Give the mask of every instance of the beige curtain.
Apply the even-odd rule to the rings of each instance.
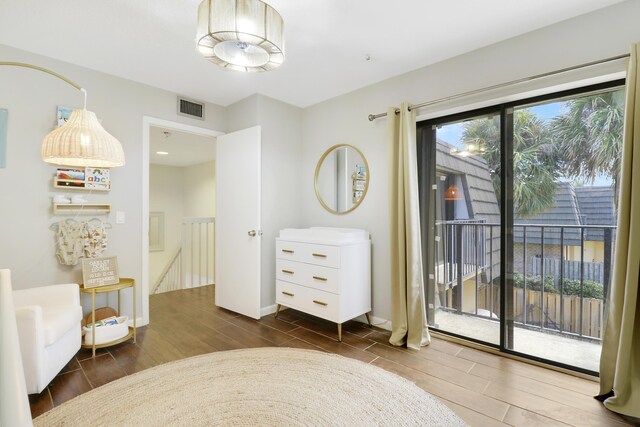
[[[640,418],[640,318],[639,303],[640,239],[640,85],[639,64],[640,44],[632,45],[626,83],[626,93],[624,135],[622,147],[622,164],[620,180],[618,227],[616,234],[615,254],[610,293],[610,298],[607,309],[600,367],[600,391],[602,396],[612,395],[604,401],[606,407],[618,413]]]
[[[398,346],[406,344],[408,348],[418,349],[431,343],[426,318],[425,295],[422,262],[418,186],[415,111],[408,111],[409,104],[405,102],[400,107],[401,113],[397,116],[394,108],[390,108],[387,115],[388,123],[388,151],[390,182],[391,273],[392,333],[389,343]]]

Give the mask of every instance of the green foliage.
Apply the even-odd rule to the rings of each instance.
[[[603,284],[601,283],[590,280],[583,280],[583,295],[585,298],[589,298],[604,299],[604,291]],[[565,278],[563,281],[563,291],[565,295],[580,295],[580,280],[568,279]]]
[[[527,289],[537,291],[541,291],[541,275],[526,275]],[[554,277],[551,275],[545,275],[544,286],[544,292],[559,293],[559,291],[555,288],[554,283]],[[518,273],[514,273],[514,287],[519,288],[524,288],[524,280],[522,275]]]
[[[539,213],[550,207],[553,203],[557,185],[556,181],[559,176],[559,164],[555,154],[554,145],[544,121],[530,110],[523,109],[514,111],[514,209],[517,217],[531,216]],[[480,154],[486,161],[491,175],[496,197],[500,199],[500,125],[498,116],[474,120],[464,123],[462,139],[467,147],[471,145],[481,148]]]
[[[514,168],[513,183],[515,215],[520,218],[536,215],[553,206],[558,178],[563,177],[592,183],[599,175],[612,177],[616,189],[620,167],[624,112],[624,92],[619,90],[567,100],[560,115],[547,122],[540,118],[528,108],[514,110]],[[500,201],[500,123],[499,115],[467,121],[463,126],[462,142],[468,147],[481,148],[475,152],[487,162],[496,196]]]
[[[584,298],[589,298],[604,299],[604,293],[603,284],[592,280],[584,280],[582,293]],[[571,295],[580,296],[580,280],[570,279],[564,278],[563,282],[563,295]],[[540,292],[541,288],[541,275],[526,275],[527,289]],[[544,292],[560,294],[560,290],[555,285],[553,275],[545,275],[544,286]],[[514,287],[519,288],[524,288],[524,283],[523,275],[518,273],[514,273]]]
[[[566,102],[563,114],[551,120],[550,129],[556,138],[559,153],[562,160],[565,175],[577,178],[582,178],[589,182],[593,182],[599,175],[606,175],[616,179],[620,169],[620,150],[623,130],[624,112],[624,92],[619,90],[570,100]]]

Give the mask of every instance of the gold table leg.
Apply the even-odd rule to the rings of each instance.
[[[371,329],[372,326],[372,323],[371,322],[369,313],[365,313],[366,318],[368,323],[368,325]]]
[[[342,338],[341,340],[342,334],[342,324],[340,323],[337,324],[338,332],[338,341],[341,342],[342,342]]]
[[[277,304],[277,308],[275,314],[275,316],[273,317],[277,318],[279,314],[279,312],[281,308],[281,304]]]
[[[136,286],[134,281],[132,288],[133,296],[133,342],[136,343],[136,336],[137,332],[136,321],[137,321],[136,314]]]
[[[92,293],[92,346],[92,357],[95,358],[96,346],[96,328],[95,321],[96,323],[95,316],[95,289]]]

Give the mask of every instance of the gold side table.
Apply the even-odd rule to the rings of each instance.
[[[95,357],[96,348],[102,348],[118,344],[133,338],[133,342],[136,343],[136,301],[135,280],[131,278],[120,278],[119,283],[116,284],[84,289],[84,284],[80,284],[80,292],[87,294],[91,294],[92,306],[91,310],[92,318],[92,335],[93,339],[92,344],[81,344],[82,348],[92,348],[92,357]],[[121,304],[121,297],[120,295],[121,289],[132,288],[133,292],[133,326],[128,326],[128,334],[116,340],[111,341],[99,344],[95,344],[96,340],[95,327],[95,298],[96,294],[117,291],[118,293],[118,300],[117,315],[120,316]]]

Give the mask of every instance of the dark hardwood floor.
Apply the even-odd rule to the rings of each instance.
[[[30,396],[31,410],[34,417],[74,397],[114,380],[163,363],[205,353],[246,348],[275,346],[300,348],[335,353],[378,366],[408,379],[438,398],[472,426],[550,426],[563,425],[586,426],[610,426],[629,425],[624,420],[606,409],[592,397],[598,392],[597,383],[435,338],[429,347],[416,351],[393,347],[388,344],[389,332],[353,321],[343,325],[343,342],[339,344],[335,325],[293,310],[283,310],[277,320],[272,314],[257,321],[214,306],[214,286],[198,288],[155,295],[150,298],[150,325],[138,329],[138,340],[99,350],[94,360],[89,350],[81,350],[41,394]]]

